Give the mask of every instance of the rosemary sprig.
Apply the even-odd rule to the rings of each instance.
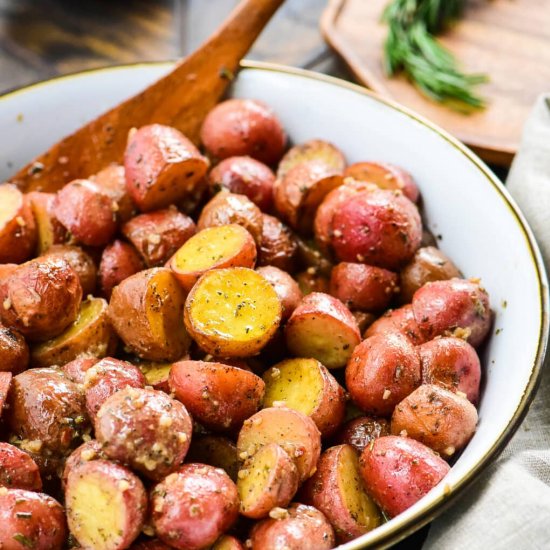
[[[475,86],[487,81],[487,76],[480,74],[465,74],[459,69],[456,61],[452,54],[438,42],[434,35],[440,32],[461,14],[466,0],[392,0],[383,13],[383,19],[388,25],[389,29],[384,48],[386,73],[391,76],[402,70],[425,95],[432,99],[446,104],[453,109],[461,111],[484,108],[485,100],[474,91]]]

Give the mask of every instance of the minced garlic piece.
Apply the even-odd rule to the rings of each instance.
[[[284,519],[288,517],[288,512],[286,509],[279,507],[274,507],[274,508],[270,510],[269,515],[270,518],[278,520]]]
[[[391,395],[391,391],[387,389],[385,389],[382,398],[383,396],[383,400],[388,400]]]

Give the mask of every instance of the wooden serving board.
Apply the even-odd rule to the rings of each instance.
[[[408,107],[430,119],[470,146],[487,162],[505,166],[509,165],[519,145],[523,125],[538,94],[550,90],[550,0],[473,0],[468,3],[464,19],[439,38],[455,54],[466,71],[488,73],[490,82],[479,87],[479,92],[488,99],[488,106],[485,110],[466,115],[455,112],[425,98],[405,77],[387,78],[383,69],[383,45],[388,28],[380,22],[381,15],[389,0],[330,0],[321,20],[321,29],[327,41],[344,59],[358,80],[375,91]]]

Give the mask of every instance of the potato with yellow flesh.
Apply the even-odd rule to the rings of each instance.
[[[50,247],[56,244],[62,244],[68,241],[70,236],[67,230],[59,221],[53,213],[53,205],[56,197],[55,193],[48,193],[36,191],[31,191],[27,196],[35,221],[37,229],[37,243],[36,250],[38,255],[45,253]]]
[[[70,531],[84,550],[122,550],[129,547],[141,531],[147,510],[147,496],[143,485],[139,478],[126,468],[115,463],[104,460],[93,460],[82,464],[71,470],[68,476],[65,497],[67,519]]]
[[[383,520],[378,508],[367,492],[360,472],[358,455],[350,445],[340,445],[328,449],[321,455],[316,473],[309,479],[303,489],[303,493],[306,503],[315,506],[319,511],[323,512],[333,527],[338,541],[343,543],[353,539],[379,526]]]
[[[263,376],[266,387],[264,402],[264,407],[271,407],[276,403],[284,402],[287,407],[300,411],[310,417],[315,423],[323,436],[329,436],[333,434],[343,421],[345,413],[345,394],[343,389],[337,381],[323,365],[315,359],[296,358],[283,361],[266,371]]]
[[[169,385],[168,383],[170,371],[172,366],[172,362],[164,362],[143,361],[136,363],[136,365],[145,377],[147,385],[152,387],[157,390],[161,390],[169,393]]]
[[[102,358],[112,354],[115,349],[117,339],[108,319],[107,311],[108,305],[104,299],[91,297],[82,302],[77,318],[63,333],[52,339],[37,345],[31,349],[31,358],[33,367],[47,367],[55,365],[64,365],[81,356]]]
[[[238,539],[230,535],[224,535],[220,537],[212,547],[211,550],[244,550],[244,547]]]
[[[267,516],[274,507],[280,507],[284,508],[289,505],[298,488],[299,482],[299,474],[293,460],[282,447],[275,443],[270,443],[260,449],[245,461],[238,474],[237,487],[239,493],[241,514],[247,517],[257,519]]]
[[[110,322],[129,350],[144,359],[155,361],[175,361],[186,353],[190,344],[190,339],[183,324],[184,293],[171,272],[164,268],[153,268],[138,273],[126,279],[113,289],[108,311]]]
[[[276,292],[263,276],[251,269],[239,267],[209,271],[201,277],[188,296],[185,305],[185,326],[198,345],[206,352],[218,357],[247,357],[255,355],[267,344],[276,331],[281,321],[282,307]]]
[[[294,461],[300,476],[300,481],[307,479],[315,472],[321,449],[321,440],[320,433],[315,424],[309,417],[298,411],[283,406],[266,408],[260,411],[245,421],[238,437],[237,444],[237,450],[241,459],[253,455],[262,447],[271,443],[276,443],[281,446]]]
[[[193,286],[204,273],[212,269],[218,269],[232,267],[242,267],[253,268],[255,264],[257,253],[255,241],[249,232],[238,224],[230,224],[225,226],[210,227],[202,230],[188,240],[175,254],[167,264],[170,268],[181,285],[186,291],[190,291]]]

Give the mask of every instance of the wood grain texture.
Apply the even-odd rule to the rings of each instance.
[[[387,0],[331,0],[322,18],[322,30],[327,40],[344,59],[358,80],[383,95],[407,106],[444,128],[469,145],[486,161],[505,166],[509,165],[519,145],[523,125],[538,94],[550,90],[550,0],[473,0],[468,3],[464,19],[442,36],[441,40],[457,57],[466,71],[488,73],[491,81],[478,89],[488,100],[488,109],[467,115],[454,112],[427,99],[404,77],[386,78],[382,64],[382,51],[387,29],[379,20]]]

